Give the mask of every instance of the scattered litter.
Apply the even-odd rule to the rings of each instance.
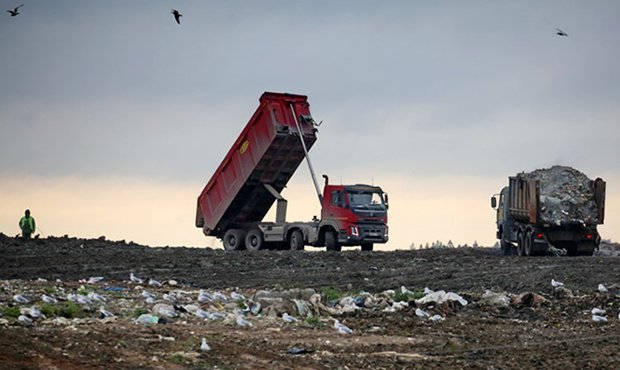
[[[244,328],[253,326],[248,320],[244,319],[241,315],[237,315],[236,318],[236,325]]]
[[[207,342],[206,338],[202,338],[201,347],[200,345],[200,350],[204,352],[212,350],[211,349],[211,348]]]
[[[88,293],[87,296],[90,300],[100,302],[105,302],[106,300],[106,298],[102,296],[95,292],[92,292],[92,291]]]
[[[522,306],[533,307],[547,302],[547,299],[540,295],[535,293],[529,292],[524,292],[513,298],[513,305],[518,306]]]
[[[309,354],[314,352],[314,351],[303,348],[296,347],[292,347],[287,350],[287,354],[296,355]]]
[[[199,292],[197,300],[202,303],[203,302],[211,302],[214,300],[211,294],[208,293],[201,289]]]
[[[236,292],[232,292],[230,295],[230,298],[235,301],[245,301],[246,298],[243,295]]]
[[[142,297],[146,299],[150,298],[155,299],[156,297],[156,295],[146,290],[142,290],[141,295]]]
[[[152,310],[153,314],[158,315],[161,317],[172,318],[174,318],[178,316],[178,315],[175,309],[172,305],[161,303],[159,303],[154,306],[153,306]]]
[[[512,301],[508,295],[501,293],[496,293],[490,290],[486,290],[484,294],[483,294],[479,303],[486,306],[501,307],[508,307]]]
[[[599,323],[606,322],[608,321],[606,317],[597,315],[592,315],[592,320],[595,322]]]
[[[105,319],[110,318],[115,316],[113,313],[107,310],[102,306],[99,310],[100,316],[101,319]]]
[[[445,291],[441,290],[440,291],[432,292],[419,299],[415,300],[415,304],[425,305],[431,303],[441,304],[448,301],[455,301],[459,302],[463,306],[467,306],[468,302],[458,294],[451,292],[446,293]]]
[[[33,320],[27,316],[25,315],[20,315],[18,318],[18,322],[25,326],[32,326],[33,324]]]
[[[34,319],[45,318],[45,314],[44,316],[41,311],[35,306],[31,306],[29,310],[27,312],[30,317]]]
[[[606,311],[597,307],[596,307],[592,309],[591,312],[592,315],[605,315],[606,313]]]
[[[159,317],[149,314],[143,314],[138,317],[138,318],[134,320],[135,323],[140,324],[157,324],[159,321]]]
[[[444,319],[445,318],[440,315],[437,314],[429,318],[430,321],[434,323],[437,323],[443,321]]]
[[[103,280],[104,278],[105,277],[97,276],[95,277],[91,277],[85,282],[88,284],[94,284],[99,282]]]
[[[135,284],[143,284],[143,279],[139,278],[140,277],[135,276],[133,272],[131,272],[130,275],[130,281]]]
[[[41,298],[44,303],[53,304],[57,303],[58,302],[56,298],[49,296],[45,294],[43,294],[42,293]]]
[[[175,280],[169,280],[168,283],[168,285],[173,286],[179,285],[177,284],[179,283]]]
[[[27,304],[30,302],[29,299],[24,296],[20,294],[17,294],[13,296],[13,300],[18,303],[23,304]]]
[[[415,312],[416,316],[417,316],[421,318],[429,318],[430,316],[430,314],[423,310],[419,308],[416,308]]]
[[[292,316],[287,313],[283,313],[282,316],[282,320],[289,323],[295,323],[299,321],[298,319]]]

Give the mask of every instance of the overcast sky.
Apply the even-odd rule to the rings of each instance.
[[[99,180],[137,178],[142,183],[196,187],[187,206],[192,226],[195,199],[255,109],[262,91],[275,91],[307,94],[315,120],[324,122],[319,131],[319,138],[311,153],[317,171],[346,182],[373,182],[404,189],[401,198],[407,197],[405,184],[421,180],[456,183],[442,191],[460,194],[462,178],[501,186],[508,175],[556,164],[570,165],[593,177],[620,178],[620,103],[620,21],[620,2],[616,1],[249,1],[25,1],[18,17],[0,16],[0,178],[6,183],[25,177],[44,179],[80,178],[92,185]],[[183,15],[180,26],[175,23],[170,8],[178,9]],[[12,227],[15,210],[4,209],[12,223],[0,225],[0,230]],[[296,177],[296,183],[310,183],[304,168]],[[616,186],[609,182],[608,199],[617,199]],[[0,1],[5,10],[22,3]],[[569,37],[556,36],[556,26],[564,30]],[[483,212],[491,212],[484,197]]]

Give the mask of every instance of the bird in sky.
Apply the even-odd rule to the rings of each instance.
[[[9,12],[11,17],[12,17],[16,16],[20,14],[18,9],[24,6],[23,4],[16,7],[12,10],[7,10],[7,12]]]
[[[562,30],[558,28],[556,28],[556,35],[566,37],[569,35]]]
[[[182,17],[182,14],[178,13],[180,12],[175,9],[172,9],[171,13],[173,14],[176,21],[180,26],[180,17]]]

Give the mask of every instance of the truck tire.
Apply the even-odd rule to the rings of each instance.
[[[301,231],[299,230],[294,230],[291,235],[290,237],[289,244],[291,250],[304,250],[304,244],[303,235]]]
[[[532,256],[534,255],[533,248],[533,244],[532,235],[531,231],[528,231],[525,235],[523,242],[524,255],[527,256]]]
[[[245,242],[244,244],[245,235],[244,231],[239,229],[228,229],[222,238],[224,249],[228,251],[238,250],[242,250],[244,248]]]
[[[338,243],[335,232],[331,230],[329,230],[325,232],[325,243],[327,251],[341,251],[341,245]]]
[[[264,248],[264,240],[262,232],[258,229],[251,229],[247,234],[245,238],[245,245],[247,250],[252,251],[256,251],[260,250]]]
[[[372,251],[374,246],[374,244],[372,243],[363,243],[365,244],[361,244],[361,250],[364,251]]]
[[[519,233],[517,237],[517,255],[520,256],[524,256],[524,241],[523,234],[521,233]]]

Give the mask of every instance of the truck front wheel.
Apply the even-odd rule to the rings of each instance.
[[[264,245],[264,241],[263,236],[261,231],[257,229],[253,229],[248,232],[245,238],[246,249],[250,251],[257,251],[263,249]]]
[[[290,249],[293,250],[304,250],[304,244],[303,235],[301,231],[299,230],[294,230],[291,235],[290,240]]]
[[[239,250],[243,249],[244,245],[244,241],[245,235],[244,231],[239,229],[230,229],[226,231],[223,237],[223,243],[224,249],[228,251]]]
[[[341,246],[338,242],[334,231],[330,230],[325,232],[325,243],[327,251],[341,251]]]

